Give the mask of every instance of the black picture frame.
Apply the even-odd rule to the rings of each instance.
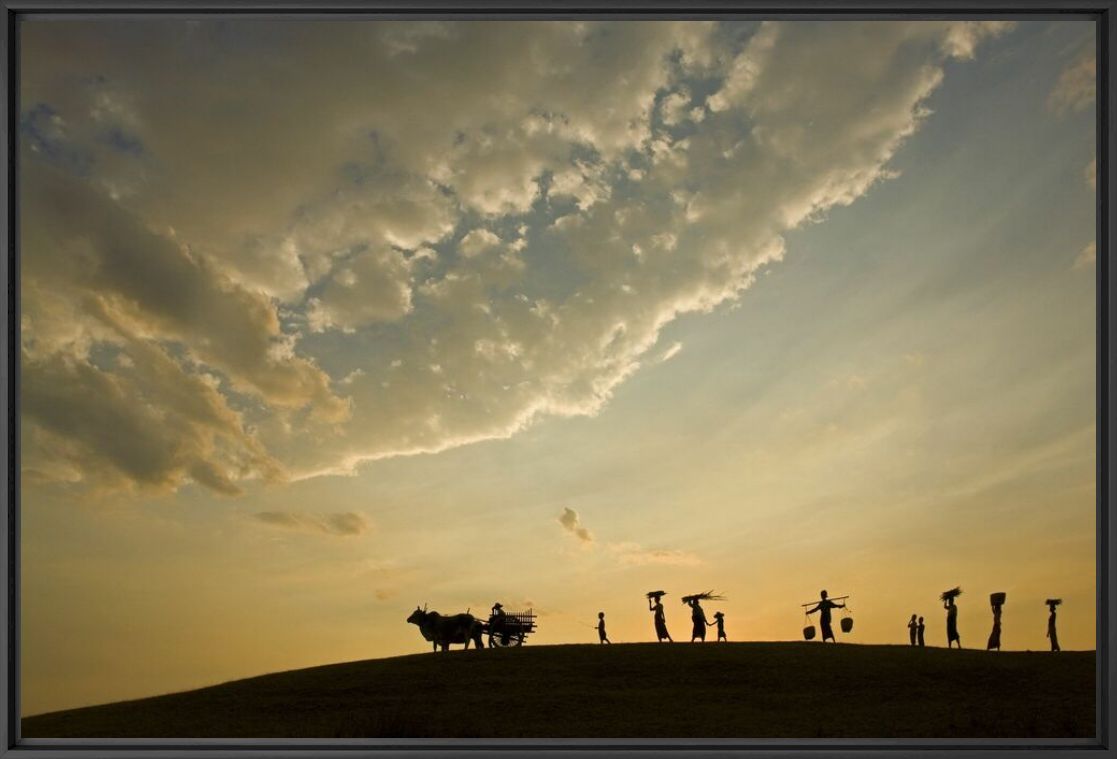
[[[1116,210],[1108,195],[1115,176],[1109,156],[1114,140],[1114,76],[1110,53],[1117,38],[1117,0],[697,0],[325,0],[0,0],[3,11],[0,50],[4,64],[3,131],[5,151],[1,164],[7,181],[0,190],[0,227],[7,247],[0,273],[0,291],[4,300],[0,346],[4,363],[2,403],[7,433],[0,442],[6,481],[0,567],[6,599],[0,644],[3,650],[0,737],[0,757],[29,755],[44,759],[122,757],[319,757],[417,757],[481,752],[512,756],[629,756],[648,753],[709,757],[745,753],[751,756],[791,758],[824,755],[833,759],[895,753],[920,759],[1002,757],[1028,750],[1059,757],[1117,754],[1113,739],[1117,711],[1111,702],[1117,674],[1112,653],[1117,643],[1117,570],[1110,547],[1117,543],[1109,471],[1115,439],[1110,400],[1116,390],[1111,370],[1117,326],[1110,305],[1116,296],[1108,261]],[[411,17],[425,15],[446,18],[716,18],[743,14],[773,18],[1029,18],[1075,14],[1092,17],[1097,25],[1098,88],[1097,93],[1097,472],[1097,734],[1093,740],[967,740],[833,739],[680,740],[586,739],[522,740],[372,739],[273,740],[20,739],[19,570],[19,289],[17,167],[19,24],[23,18],[45,15],[168,14],[183,16],[215,14]]]

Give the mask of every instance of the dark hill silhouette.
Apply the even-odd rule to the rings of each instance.
[[[794,643],[568,645],[460,651],[353,662],[272,674],[181,693],[28,717],[23,720],[23,737],[490,737],[940,737],[1061,738],[1094,736],[1095,652],[1006,652],[850,644],[832,646]]]

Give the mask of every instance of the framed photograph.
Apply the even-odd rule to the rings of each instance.
[[[1023,749],[1112,755],[1113,602],[1109,292],[1112,2],[911,5],[719,2],[700,5],[426,3],[117,3],[4,0],[6,109],[5,466],[4,756],[366,756],[467,751],[605,753],[1005,755]]]

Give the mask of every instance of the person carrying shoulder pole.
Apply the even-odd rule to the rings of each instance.
[[[837,603],[828,599],[828,595],[826,590],[820,591],[820,600],[816,606],[806,612],[809,615],[819,611],[820,615],[820,625],[822,636],[822,641],[830,640],[836,643],[836,638],[832,629],[831,622],[832,617],[831,610],[835,608],[845,608],[845,603]]]

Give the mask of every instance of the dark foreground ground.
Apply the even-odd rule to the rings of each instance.
[[[425,654],[339,664],[273,674],[182,693],[34,716],[22,720],[23,737],[776,737],[1051,738],[1093,737],[1095,729],[1095,652],[988,652],[882,646],[779,643],[679,644],[575,645]]]

